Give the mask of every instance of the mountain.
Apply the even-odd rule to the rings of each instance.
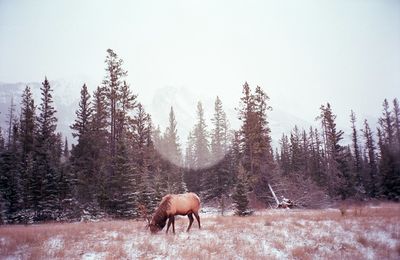
[[[183,149],[186,145],[187,137],[189,132],[193,127],[196,121],[196,112],[197,102],[201,101],[203,105],[206,120],[209,130],[211,127],[211,119],[213,115],[215,96],[211,95],[207,96],[200,96],[188,88],[170,86],[157,89],[153,95],[152,99],[148,104],[144,103],[146,110],[151,114],[153,122],[156,127],[158,124],[163,132],[168,124],[168,117],[171,105],[173,106],[178,126],[178,132]],[[80,80],[57,80],[49,82],[54,90],[53,94],[55,106],[57,111],[58,125],[57,131],[68,137],[69,143],[74,143],[71,134],[70,125],[75,121],[75,111],[78,106],[80,93],[80,89],[84,82]],[[6,118],[12,96],[14,99],[18,115],[21,95],[26,85],[29,85],[32,89],[36,105],[40,104],[40,91],[41,83],[37,82],[24,83],[20,82],[18,83],[0,83],[0,124],[4,131]],[[274,106],[272,111],[269,112],[268,117],[271,129],[271,133],[274,147],[278,147],[278,142],[283,133],[289,133],[296,124],[300,128],[308,129],[310,125],[315,125],[316,122],[309,122],[297,117],[286,111],[278,107]],[[224,105],[224,109],[227,115],[232,129],[239,129],[240,125],[235,107],[228,106],[225,104],[235,104],[239,105],[239,100],[229,100],[230,95],[220,97]],[[95,84],[88,84],[91,93],[94,88]],[[346,134],[351,132],[346,130]]]
[[[197,102],[201,100],[203,107],[205,116],[209,130],[212,126],[211,121],[214,111],[214,104],[216,96],[198,96],[187,88],[179,88],[169,86],[157,90],[153,97],[151,105],[148,109],[152,116],[155,126],[160,125],[163,132],[168,124],[168,117],[171,105],[173,106],[178,126],[178,132],[181,144],[185,147],[189,131],[193,129],[193,127],[196,122],[196,114]],[[300,128],[308,129],[312,124],[285,111],[279,108],[274,108],[269,112],[268,117],[271,129],[271,134],[273,141],[273,146],[276,147],[283,133],[289,133],[296,124]],[[229,107],[224,104],[229,103],[231,104],[236,102],[225,102],[228,97],[220,97],[224,106],[224,110],[230,123],[232,129],[240,129],[240,122],[238,119],[238,114],[235,107]],[[237,106],[239,105],[239,100],[236,100]]]
[[[61,80],[59,81],[50,81],[53,90],[54,105],[57,111],[56,115],[58,119],[57,126],[57,131],[62,133],[71,143],[72,139],[71,131],[69,126],[72,124],[75,119],[75,111],[79,102],[79,91],[80,87],[77,83],[72,81]],[[17,118],[20,112],[20,108],[21,96],[26,85],[30,86],[32,91],[36,107],[40,104],[41,100],[40,91],[41,83],[37,82],[24,83],[21,82],[17,83],[0,83],[0,125],[4,131],[8,112],[12,97],[16,106]]]

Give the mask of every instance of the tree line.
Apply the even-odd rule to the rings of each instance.
[[[247,82],[243,85],[242,96],[237,110],[241,125],[240,129],[234,130],[230,129],[221,99],[216,97],[211,127],[207,126],[201,101],[197,105],[197,120],[189,134],[184,152],[181,147],[173,107],[169,113],[169,123],[164,131],[153,125],[151,118],[126,81],[127,72],[123,68],[123,62],[113,50],[108,49],[105,64],[105,75],[101,85],[91,94],[86,85],[82,86],[75,120],[71,127],[76,143],[69,150],[68,141],[56,132],[57,118],[52,95],[53,90],[46,77],[42,84],[40,104],[36,105],[30,87],[26,86],[22,96],[19,116],[12,101],[7,116],[7,128],[0,131],[0,223],[29,223],[52,220],[73,220],[108,217],[121,218],[137,218],[153,211],[163,196],[168,193],[197,192],[204,201],[215,201],[222,211],[231,204],[235,206],[237,215],[249,215],[249,203],[267,205],[272,202],[268,184],[274,184],[280,194],[297,199],[299,205],[314,206],[322,199],[349,199],[383,198],[398,201],[400,197],[400,111],[397,98],[393,100],[392,108],[386,99],[383,104],[383,111],[375,134],[365,119],[362,131],[356,129],[356,115],[351,111],[352,145],[343,145],[343,131],[337,129],[335,121],[336,117],[330,104],[322,105],[317,119],[321,124],[320,128],[301,129],[294,127],[290,134],[283,134],[278,147],[274,150],[271,144],[271,132],[268,121],[269,97],[259,85],[253,91]]]

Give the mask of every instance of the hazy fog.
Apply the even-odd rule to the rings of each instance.
[[[104,73],[104,61],[107,48],[113,48],[125,62],[124,66],[129,72],[128,80],[144,105],[151,106],[156,91],[165,87],[186,88],[203,99],[220,95],[225,106],[232,108],[237,106],[243,82],[247,80],[251,86],[262,85],[271,98],[272,105],[307,121],[312,121],[318,112],[319,105],[330,100],[341,125],[347,124],[351,108],[361,117],[376,116],[385,97],[391,99],[400,95],[400,1],[284,1],[190,1],[0,1],[0,82],[19,82],[42,81],[46,74],[50,80],[69,79],[85,81],[92,85],[101,83]],[[75,89],[78,97],[81,84],[77,84]]]

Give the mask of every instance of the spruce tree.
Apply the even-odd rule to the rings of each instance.
[[[311,149],[311,157],[310,170],[310,174],[312,178],[318,185],[322,186],[326,186],[326,175],[324,174],[323,159],[323,149],[321,148],[322,144],[320,139],[320,135],[318,130],[311,127],[310,128],[309,134]]]
[[[57,217],[57,213],[59,202],[58,194],[59,192],[58,187],[60,155],[59,141],[55,132],[56,128],[57,119],[55,116],[56,111],[53,105],[52,89],[49,82],[46,77],[41,88],[42,101],[39,107],[40,112],[37,121],[36,146],[34,158],[34,172],[33,183],[31,184],[33,204],[34,209],[39,211],[39,219],[53,219]]]
[[[350,179],[351,179],[346,158],[345,148],[339,144],[343,137],[344,131],[336,129],[336,115],[333,114],[332,109],[329,103],[320,107],[321,115],[317,118],[321,120],[323,135],[325,156],[326,174],[329,195],[334,196],[340,195],[342,199],[346,198],[348,196],[346,188]]]
[[[255,111],[257,115],[257,128],[259,134],[257,137],[259,138],[258,143],[258,148],[257,152],[261,158],[259,163],[263,169],[266,165],[267,167],[266,170],[271,171],[273,162],[273,156],[271,146],[271,138],[270,134],[271,132],[268,121],[267,115],[268,111],[272,111],[272,107],[268,105],[269,97],[261,87],[257,86],[255,90],[254,99],[255,107]],[[265,165],[261,165],[264,163]]]
[[[127,76],[127,72],[122,68],[123,62],[113,50],[107,48],[107,56],[105,61],[106,65],[105,69],[106,73],[103,83],[107,100],[107,105],[109,120],[109,147],[111,158],[114,158],[116,151],[116,147],[118,127],[118,121],[121,117],[118,110],[120,104],[119,103],[121,88],[123,84],[123,78]],[[111,171],[113,171],[113,167],[110,167]]]
[[[363,133],[365,142],[366,158],[366,164],[367,166],[364,174],[366,178],[363,178],[364,182],[363,184],[365,188],[367,193],[371,197],[376,197],[378,194],[378,189],[379,185],[378,180],[378,173],[376,153],[376,149],[375,142],[373,138],[373,134],[366,119],[364,122],[364,128]]]
[[[32,93],[30,87],[26,86],[24,90],[22,95],[21,106],[21,113],[19,123],[19,135],[20,151],[21,175],[21,183],[22,191],[23,209],[29,209],[32,207],[31,194],[29,193],[30,187],[34,173],[33,170],[33,161],[35,146],[35,141],[36,123],[35,125],[36,115],[34,101]]]
[[[25,158],[34,151],[34,144],[35,122],[35,111],[36,107],[35,107],[33,98],[31,90],[27,85],[22,95],[21,106],[20,127],[19,134],[21,146],[22,150],[21,151],[23,159]]]
[[[117,196],[124,196],[120,192],[119,188],[124,180],[123,175],[127,164],[131,164],[130,159],[130,151],[128,146],[129,126],[131,119],[130,115],[136,105],[136,95],[133,95],[129,86],[124,79],[127,75],[127,71],[122,68],[123,62],[113,50],[108,49],[105,62],[106,66],[105,70],[106,74],[102,83],[101,92],[101,100],[97,100],[95,104],[102,104],[104,111],[104,117],[107,127],[102,133],[105,133],[108,137],[106,141],[108,153],[104,154],[104,159],[105,171],[102,177],[103,184],[100,186],[102,191],[100,196],[105,205],[112,214],[119,206],[117,204],[125,199]],[[121,156],[126,156],[126,158],[121,158]],[[123,150],[118,151],[119,148]]]
[[[383,196],[389,199],[398,201],[400,198],[400,161],[399,156],[400,154],[399,149],[396,144],[396,137],[395,139],[396,131],[396,115],[393,115],[393,111],[390,110],[388,101],[385,99],[383,103],[383,112],[381,117],[379,120],[378,136],[379,140],[380,158],[379,168],[380,172],[381,182],[381,191]]]
[[[131,90],[129,85],[124,81],[120,88],[118,92],[117,115],[117,127],[116,129],[117,133],[117,138],[120,138],[121,135],[123,135],[128,132],[128,126],[131,122],[133,120],[130,114],[137,106],[137,100],[136,102],[137,95],[134,95]]]
[[[18,213],[23,207],[21,180],[21,174],[20,176],[21,169],[19,161],[20,153],[19,155],[18,133],[18,125],[16,121],[13,121],[11,128],[12,129],[10,135],[12,137],[9,141],[9,143],[6,150],[0,154],[0,195],[2,195],[2,199],[0,199],[0,202],[3,201],[3,212],[5,212],[5,216],[8,221],[16,223],[20,222],[20,218],[18,217]]]
[[[154,180],[154,168],[151,161],[154,157],[153,153],[154,151],[153,144],[151,138],[152,127],[150,115],[146,113],[141,103],[138,103],[132,126],[133,130],[132,134],[133,150],[135,154],[133,162],[137,176],[135,185],[133,188],[138,193],[136,209],[137,211],[139,205],[144,206],[148,212],[152,212],[155,206],[154,203],[155,190],[152,186],[152,180]]]
[[[268,192],[266,184],[271,176],[274,166],[271,144],[270,130],[267,118],[267,112],[272,109],[268,104],[269,97],[262,89],[261,87],[257,86],[253,95],[247,82],[243,86],[243,93],[239,110],[239,118],[242,122],[241,131],[241,149],[243,154],[242,163],[248,174],[250,189],[254,191],[259,198],[263,198],[266,192]]]
[[[389,103],[385,98],[382,107],[383,105],[383,110],[382,115],[379,119],[379,123],[383,137],[384,144],[389,146],[390,148],[393,144],[394,138],[394,126],[395,120],[393,120],[392,111],[390,110]]]
[[[108,165],[110,164],[110,157],[108,141],[109,141],[109,133],[107,129],[108,125],[107,119],[108,117],[107,109],[106,92],[105,88],[98,86],[94,92],[90,107],[91,113],[88,124],[89,131],[87,139],[82,140],[85,145],[82,146],[88,151],[86,152],[80,153],[85,156],[89,156],[88,160],[83,158],[82,161],[90,174],[85,180],[90,180],[88,188],[91,191],[83,196],[91,195],[85,199],[90,203],[90,208],[93,214],[102,214],[105,210],[107,206],[109,179]],[[74,156],[74,148],[71,152],[71,162]],[[84,174],[80,176],[85,176]]]
[[[279,142],[280,144],[280,166],[282,171],[284,175],[288,175],[290,171],[291,165],[290,160],[291,162],[291,156],[289,140],[288,136],[284,134],[282,134],[282,136]]]
[[[228,124],[225,113],[223,109],[221,100],[217,97],[215,102],[214,111],[214,117],[212,118],[213,128],[211,134],[211,157],[214,161],[214,165],[206,172],[203,183],[204,197],[207,201],[207,199],[217,198],[222,212],[224,208],[224,198],[228,196],[231,186],[233,183],[235,172],[230,170],[230,161],[232,159],[228,150],[229,137],[228,136]]]
[[[5,141],[2,128],[0,126],[0,154],[5,148]]]
[[[13,99],[13,97],[11,97],[11,101],[10,106],[8,110],[7,120],[6,124],[7,123],[8,130],[7,131],[7,147],[9,147],[12,145],[13,133],[13,123],[15,119],[15,105]]]
[[[70,154],[68,140],[66,136],[65,138],[63,152],[62,154],[66,161],[69,158]]]
[[[109,180],[109,184],[112,189],[112,196],[109,200],[109,204],[108,209],[110,213],[116,217],[132,218],[137,217],[137,213],[139,190],[139,185],[141,182],[141,177],[137,169],[133,164],[129,162],[128,150],[125,143],[124,143],[123,139],[118,139],[116,150],[117,152],[115,160],[115,175]]]
[[[300,138],[300,134],[299,130],[297,126],[295,126],[290,135],[290,152],[291,156],[290,160],[291,164],[291,168],[290,166],[292,172],[297,172],[301,170],[303,170],[303,166],[304,162],[302,156],[301,145]]]
[[[81,89],[80,94],[81,94],[78,108],[75,113],[76,114],[76,118],[74,122],[70,127],[72,131],[72,136],[77,139],[77,144],[73,146],[70,157],[71,169],[70,182],[72,199],[79,201],[80,208],[78,213],[87,212],[95,216],[98,211],[97,193],[98,189],[98,174],[97,170],[100,166],[96,167],[96,154],[100,152],[95,150],[96,144],[103,143],[101,139],[94,128],[96,119],[93,116],[95,107],[91,102],[89,93],[86,84],[84,84]],[[72,204],[76,203],[74,200]]]
[[[186,146],[185,159],[185,168],[190,169],[194,169],[195,165],[195,159],[194,150],[195,140],[194,136],[193,131],[190,131],[188,135]]]
[[[350,119],[352,131],[352,148],[354,156],[354,159],[353,170],[355,174],[355,186],[356,186],[359,193],[363,193],[362,180],[361,174],[362,170],[362,163],[361,152],[359,146],[358,134],[356,126],[356,118],[355,113],[351,110]]]
[[[168,193],[181,193],[186,191],[186,185],[183,178],[183,170],[178,166],[182,165],[182,157],[177,130],[177,124],[172,106],[169,115],[169,124],[165,131],[162,142],[164,147],[162,150],[162,154],[164,158],[168,160],[163,166],[164,173],[166,174],[168,186]]]
[[[198,102],[197,107],[197,122],[194,128],[193,134],[194,140],[194,169],[206,168],[209,164],[209,146],[207,128],[204,117],[204,113],[203,108],[201,102]]]
[[[396,144],[397,152],[399,152],[400,150],[400,107],[399,102],[397,98],[396,97],[393,101],[393,109],[394,127],[396,134],[397,141],[396,139],[397,146]]]
[[[223,109],[222,103],[218,95],[214,104],[214,115],[212,119],[213,127],[211,137],[211,148],[212,160],[217,161],[221,160],[227,152],[228,148],[228,142],[229,137],[228,134],[229,130],[228,127],[229,123],[226,117],[226,114]]]
[[[243,166],[239,165],[237,182],[234,193],[232,196],[234,203],[236,209],[235,214],[240,216],[244,216],[250,214],[249,208],[248,207],[249,201],[247,196],[248,190],[245,170]]]
[[[0,189],[0,225],[5,224],[8,222],[7,211],[8,207],[8,202],[5,198],[2,191]]]
[[[158,124],[157,128],[153,128],[151,134],[151,139],[153,144],[153,148],[151,155],[152,159],[151,170],[153,172],[154,180],[155,202],[159,203],[164,195],[168,193],[168,181],[167,174],[164,174],[163,165],[165,160],[162,154],[163,142],[162,133]]]

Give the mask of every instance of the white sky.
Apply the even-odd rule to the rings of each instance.
[[[106,48],[113,48],[124,61],[129,74],[128,81],[145,104],[150,104],[156,90],[168,86],[187,88],[201,97],[220,95],[226,107],[234,107],[238,104],[242,85],[246,80],[253,86],[262,85],[271,98],[272,105],[311,122],[318,113],[320,104],[330,101],[339,120],[347,123],[351,108],[360,116],[379,116],[383,98],[400,97],[400,1],[369,0],[317,1],[95,1],[12,1],[0,0],[0,82],[41,82],[46,74],[52,80],[63,78],[84,78],[97,84],[103,79]],[[81,86],[76,85],[77,96]]]

